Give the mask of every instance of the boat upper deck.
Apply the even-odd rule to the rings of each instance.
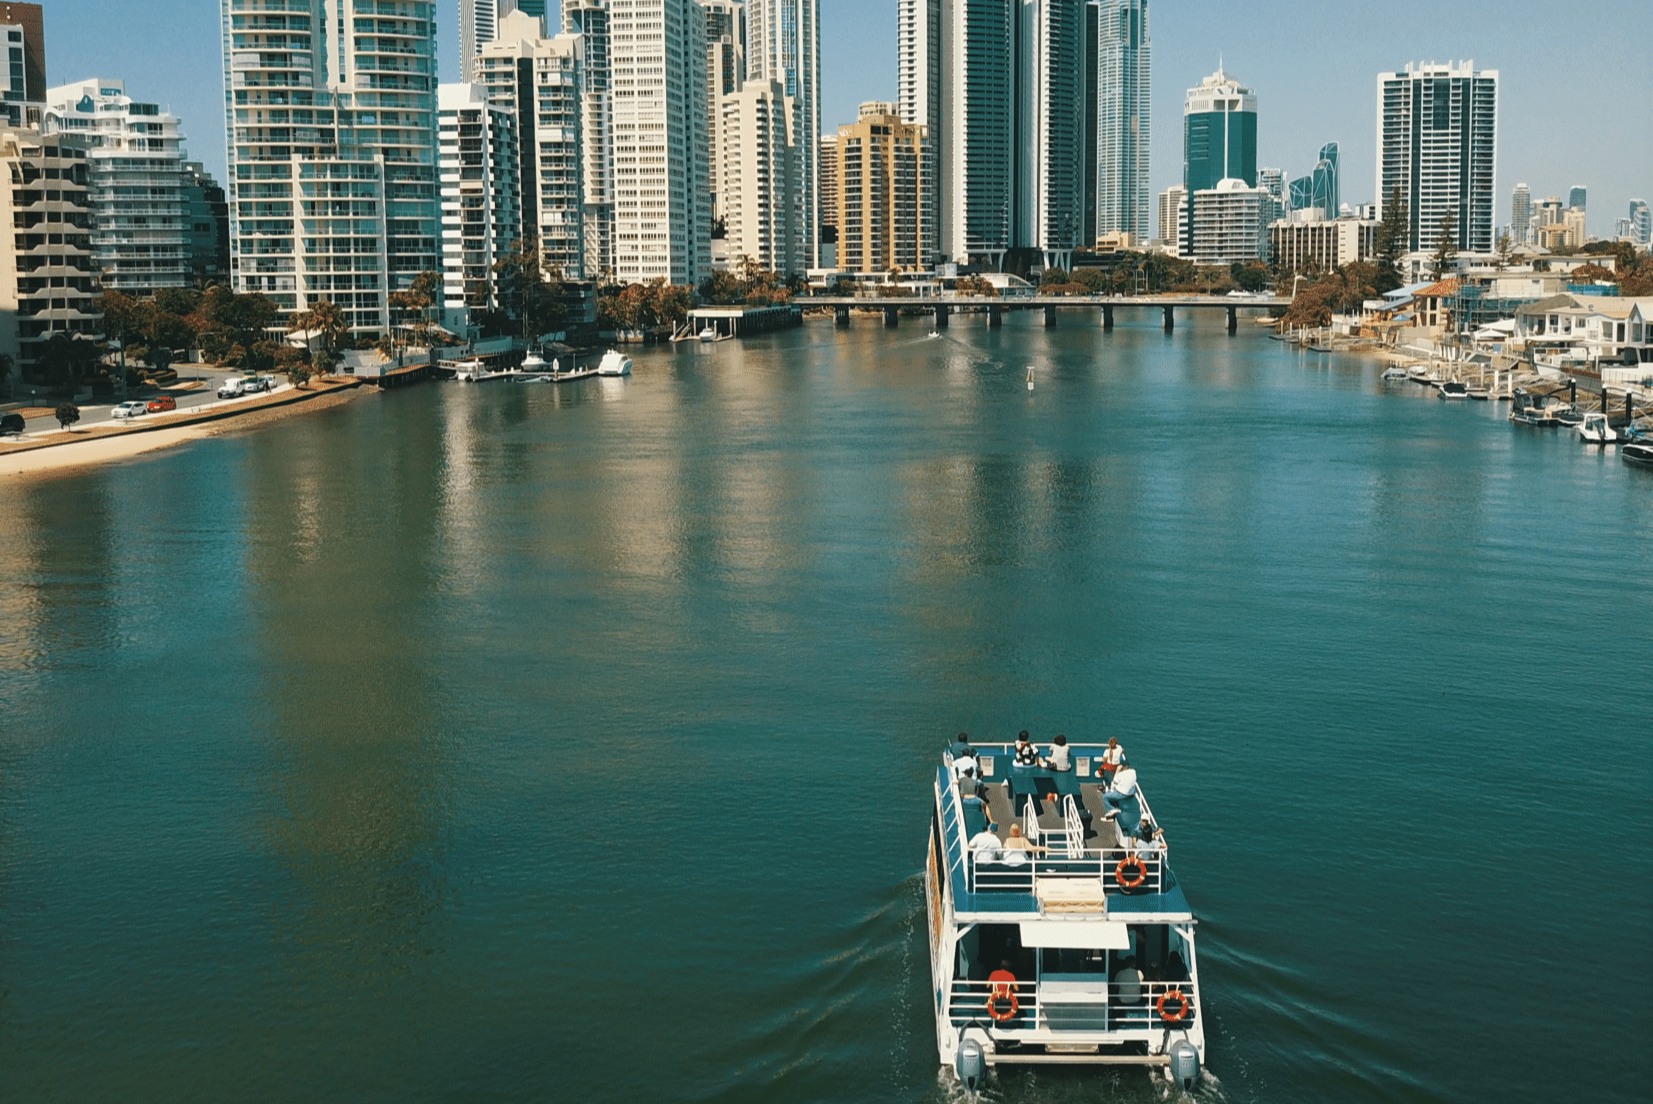
[[[936,773],[937,862],[949,885],[955,914],[1040,914],[1079,917],[1118,914],[1188,917],[1192,911],[1170,868],[1164,834],[1152,835],[1159,825],[1138,783],[1132,795],[1108,794],[1108,778],[1102,774],[1103,745],[1069,744],[1071,769],[1016,765],[1013,744],[974,745],[978,774],[961,782],[949,752]]]

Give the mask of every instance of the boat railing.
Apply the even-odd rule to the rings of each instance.
[[[973,892],[1034,893],[1037,878],[1098,878],[1105,894],[1155,894],[1163,892],[1167,882],[1167,871],[1162,851],[1117,847],[1112,848],[1083,848],[1070,854],[1044,853],[1007,849],[973,849],[968,856],[968,888]]]
[[[1091,982],[1020,980],[1013,983],[955,979],[948,996],[947,1014],[954,1027],[963,1027],[973,1021],[1001,1032],[1034,1031],[1107,1033],[1154,1032],[1191,1026],[1198,1017],[1198,996],[1193,981],[1144,981],[1134,984],[1119,984],[1098,973]],[[1002,997],[1006,986],[1015,995],[1015,1012],[1005,1017],[1010,1005],[1001,999],[990,1006],[990,997]]]
[[[942,839],[946,856],[948,877],[967,869],[967,835],[961,795],[956,784],[952,782],[950,762],[946,769],[947,784],[938,784],[939,808],[942,824]]]

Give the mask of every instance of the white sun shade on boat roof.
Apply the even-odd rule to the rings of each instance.
[[[1019,922],[1021,942],[1024,947],[1037,948],[1123,950],[1131,946],[1126,923],[1113,921],[1074,921],[1036,920]]]

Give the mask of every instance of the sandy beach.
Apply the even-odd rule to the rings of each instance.
[[[133,428],[101,426],[55,434],[44,440],[26,440],[10,447],[0,446],[0,482],[41,476],[72,473],[103,464],[124,461],[205,438],[253,429],[282,419],[326,409],[351,400],[363,392],[358,382],[323,383],[308,391],[280,390],[266,398],[229,409],[211,409],[181,418],[176,425],[147,425]]]

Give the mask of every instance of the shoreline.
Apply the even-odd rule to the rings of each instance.
[[[114,428],[101,425],[78,433],[70,431],[52,435],[56,439],[26,442],[10,448],[0,447],[0,481],[14,482],[62,474],[74,474],[106,464],[122,462],[196,441],[253,429],[292,417],[338,406],[360,395],[363,385],[361,380],[349,380],[304,391],[292,389],[275,392],[267,400],[227,409],[212,409],[165,424]]]

